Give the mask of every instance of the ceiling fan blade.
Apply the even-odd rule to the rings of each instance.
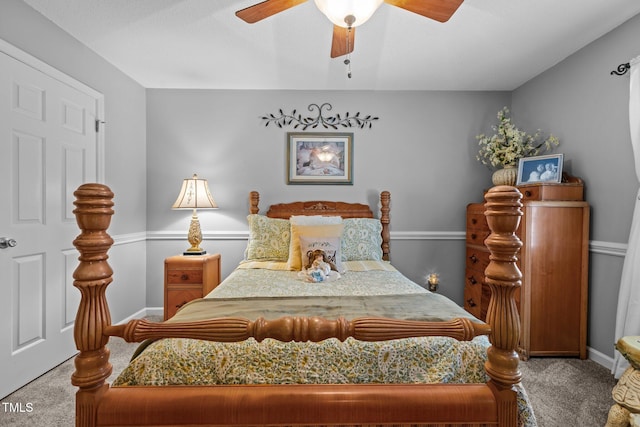
[[[440,22],[446,22],[456,11],[464,0],[383,0],[388,4],[401,8]]]
[[[238,11],[236,12],[236,16],[248,23],[254,23],[291,8],[307,1],[308,0],[266,0],[262,2]]]
[[[348,29],[340,26],[334,25],[333,30],[333,34],[331,52],[331,58],[335,58],[353,52],[354,46],[355,28]]]

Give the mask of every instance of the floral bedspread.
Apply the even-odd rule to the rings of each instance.
[[[159,385],[274,384],[288,384],[403,383],[483,383],[488,380],[484,368],[487,347],[491,344],[486,336],[480,336],[467,343],[444,337],[422,337],[380,342],[361,342],[351,338],[341,342],[335,338],[316,343],[281,342],[270,339],[259,342],[252,339],[236,343],[219,343],[188,339],[163,339],[148,344],[114,382],[114,386]],[[238,269],[207,297],[226,299],[250,295],[264,301],[268,296],[315,295],[325,297],[374,294],[389,298],[391,293],[422,294],[429,292],[404,277],[398,271],[376,270],[361,272],[348,271],[339,281],[324,284],[296,283],[295,272],[263,270]],[[537,425],[524,389],[518,385],[520,425],[530,427]],[[463,310],[448,300],[453,305],[452,316],[457,318]],[[188,304],[173,319],[188,316]],[[201,307],[213,301],[192,304]]]

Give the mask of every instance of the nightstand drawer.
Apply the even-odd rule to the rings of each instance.
[[[201,288],[194,288],[192,289],[186,289],[172,290],[168,291],[168,298],[169,304],[167,304],[167,319],[173,317],[178,310],[184,305],[189,302],[195,299],[203,297]]]
[[[203,279],[203,273],[202,269],[198,270],[171,270],[167,269],[167,284],[201,284]]]

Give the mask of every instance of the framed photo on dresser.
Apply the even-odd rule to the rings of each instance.
[[[520,158],[517,179],[517,185],[545,182],[553,182],[560,183],[562,178],[563,154],[556,154],[552,155],[548,155],[532,157]]]

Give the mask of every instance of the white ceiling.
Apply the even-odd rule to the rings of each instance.
[[[317,90],[512,90],[640,12],[640,0],[466,0],[448,22],[440,23],[384,3],[373,17],[356,31],[355,50],[351,57],[352,79],[348,78],[343,58],[330,59],[332,24],[317,9],[312,0],[254,24],[248,24],[236,17],[234,12],[260,0],[23,0],[146,88],[294,89]]]

